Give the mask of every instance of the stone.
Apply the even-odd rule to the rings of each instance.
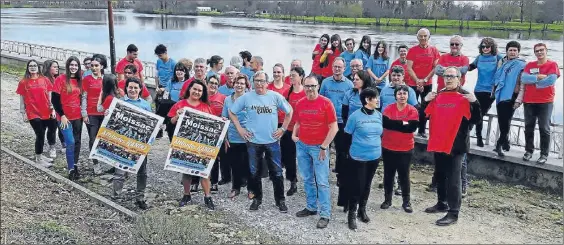
[[[228,227],[228,225],[221,223],[208,223],[208,226],[212,228],[224,228]]]

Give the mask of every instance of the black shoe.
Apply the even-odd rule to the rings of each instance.
[[[349,207],[348,204],[349,203],[343,205],[343,212],[345,213],[349,211]]]
[[[484,147],[484,143],[482,138],[480,137],[478,137],[477,140],[477,146],[480,147]]]
[[[366,207],[361,207],[358,209],[357,216],[361,221],[365,223],[369,223],[370,222],[370,218],[368,216],[366,212]]]
[[[326,228],[329,222],[329,219],[325,218],[320,218],[317,224],[317,228],[321,229]]]
[[[547,156],[541,155],[537,161],[538,164],[545,164],[547,161]]]
[[[387,209],[392,205],[391,202],[392,201],[385,201],[381,204],[380,208],[383,209]]]
[[[254,211],[258,210],[260,205],[262,204],[262,201],[257,199],[253,199],[253,201],[251,205],[250,206],[249,210]]]
[[[191,200],[191,195],[184,195],[179,204],[179,207],[182,207],[190,203],[191,203],[192,199]]]
[[[287,213],[288,211],[288,209],[285,203],[285,200],[281,200],[277,202],[276,205],[279,209],[280,212],[283,213]]]
[[[505,155],[502,150],[500,145],[497,145],[495,149],[494,148],[494,152],[496,152],[499,158],[500,157],[504,157]]]
[[[439,226],[446,226],[451,225],[456,223],[458,219],[458,215],[451,213],[447,213],[444,217],[436,221],[435,224]]]
[[[431,207],[425,209],[425,212],[428,213],[438,213],[447,212],[448,210],[448,206],[444,204],[440,203],[437,203],[437,204]]]
[[[214,194],[218,193],[219,189],[218,191],[218,186],[217,184],[213,184],[210,189],[210,191],[213,195]]]
[[[245,179],[243,179],[241,183],[241,187],[247,187],[247,180]]]
[[[78,180],[78,176],[76,171],[77,170],[73,169],[71,171],[70,169],[68,176],[69,180],[74,181]]]
[[[412,206],[411,208],[411,204],[410,202],[406,202],[402,204],[402,206],[403,210],[407,213],[412,213],[413,211]]]
[[[296,213],[296,217],[305,217],[315,215],[317,215],[317,211],[311,211],[306,208],[302,209],[304,210],[299,211]]]
[[[297,186],[296,182],[291,182],[291,185],[289,189],[286,194],[286,196],[290,196],[294,195],[297,191]]]
[[[523,157],[522,159],[525,161],[529,161],[532,157],[532,153],[528,152],[526,152]]]
[[[230,194],[227,196],[230,198],[234,198],[240,194],[240,190],[236,189],[232,189]]]
[[[206,206],[209,210],[215,210],[215,206],[213,202],[211,195],[210,197],[204,197],[204,202]]]
[[[348,223],[348,225],[349,229],[354,230],[358,229],[357,228],[356,217],[356,212],[352,210],[350,211],[349,212],[347,217]]]
[[[198,184],[192,184],[190,190],[191,193],[197,193],[198,191]]]
[[[395,191],[394,194],[398,196],[401,196],[402,195],[402,191],[401,188],[398,187]]]
[[[148,209],[148,207],[145,201],[138,200],[135,204],[141,209],[144,210]]]
[[[113,167],[109,169],[104,172],[106,174],[114,174],[116,169],[117,168]]]
[[[510,150],[510,146],[509,142],[507,142],[503,144],[502,147],[503,151],[509,152],[508,151]]]
[[[425,132],[421,132],[416,135],[422,138],[427,138],[428,137],[426,133]]]
[[[219,185],[223,185],[231,182],[231,180],[230,180],[223,179],[219,181],[218,184]]]
[[[163,130],[161,130],[163,129],[159,130],[157,135],[156,138],[157,139],[159,139],[163,137]]]

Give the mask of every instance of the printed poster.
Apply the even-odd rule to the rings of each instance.
[[[222,144],[229,126],[230,121],[186,107],[178,119],[164,169],[191,175],[207,178],[209,176],[219,150],[222,150]]]
[[[164,118],[121,100],[114,98],[109,108],[109,114],[105,116],[95,140],[89,158],[99,160],[119,169],[123,170],[127,172],[136,173],[145,159],[164,120]]]

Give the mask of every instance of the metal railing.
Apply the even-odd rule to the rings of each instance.
[[[75,50],[66,49],[44,45],[40,45],[8,40],[1,40],[1,50],[19,55],[44,59],[53,59],[64,64],[68,57],[75,56],[81,60],[87,57],[92,57],[93,53]],[[551,137],[550,152],[557,154],[560,159],[564,156],[563,138],[563,125],[559,124],[551,124]],[[511,123],[510,138],[510,144],[514,146],[525,147],[524,136],[524,120],[520,118],[513,118]],[[497,115],[493,114],[488,114],[484,116],[484,128],[486,129],[484,141],[486,145],[494,144],[499,135],[499,131],[494,120],[497,121]],[[148,78],[155,78],[156,72],[156,64],[152,62],[148,62],[142,61],[143,65],[143,75]],[[538,128],[535,128],[535,148],[538,149],[539,143]]]

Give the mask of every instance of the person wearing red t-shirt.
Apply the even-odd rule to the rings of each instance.
[[[102,89],[97,102],[97,111],[103,113],[108,110],[114,98],[120,98],[124,96],[120,93],[117,86],[117,77],[112,74],[105,74],[102,83]]]
[[[296,145],[291,138],[296,119],[293,116],[287,130],[281,137],[280,142],[282,154],[281,159],[282,163],[286,170],[286,179],[291,182],[290,187],[285,195],[290,196],[294,195],[297,191],[297,174],[296,151]],[[305,71],[300,67],[293,67],[290,72],[290,76],[292,80],[292,86],[288,90],[281,93],[287,100],[294,111],[295,111],[297,103],[306,96],[302,83],[305,76]],[[280,120],[280,110],[279,113],[279,127],[281,127]]]
[[[455,34],[450,40],[450,53],[445,54],[441,55],[437,64],[435,68],[435,73],[437,76],[437,92],[445,88],[444,81],[442,76],[445,68],[450,67],[457,67],[460,71],[462,75],[461,80],[461,86],[465,85],[465,76],[469,68],[469,60],[466,56],[461,53],[461,51],[463,44],[463,40],[461,36]]]
[[[296,67],[302,67],[301,60],[299,59],[295,59],[291,61],[290,69],[294,69]],[[289,75],[284,78],[284,83],[285,83],[291,86],[292,84],[291,76]]]
[[[104,113],[97,110],[97,104],[102,91],[103,77],[103,71],[107,65],[107,61],[105,57],[96,56],[91,61],[91,74],[83,78],[82,87],[81,115],[86,125],[89,138],[89,149],[91,149],[95,140],[100,127],[104,118]],[[95,175],[102,174],[101,167],[96,159],[93,159],[93,170]]]
[[[123,80],[120,80],[117,85],[118,87],[119,92],[123,98],[124,95],[125,97],[125,92],[126,88],[125,87],[126,83],[126,79],[131,77],[135,77],[136,71],[137,73],[137,69],[134,65],[130,64],[125,67],[124,72],[125,75]],[[150,103],[152,99],[150,92],[145,84],[142,84],[141,98],[145,100]]]
[[[409,70],[407,68],[407,54],[409,49],[406,45],[402,44],[403,45],[398,46],[397,50],[399,55],[399,58],[392,62],[390,66],[390,70],[389,75],[390,75],[389,79],[391,82],[391,71],[392,67],[397,66],[401,66],[405,71]],[[404,76],[404,82],[407,84],[411,84],[411,82],[409,82],[410,77],[411,76],[408,75]]]
[[[204,83],[205,83],[206,79],[206,59],[202,58],[197,58],[194,62],[194,76],[186,81],[183,85],[181,89],[180,94],[182,96],[186,93],[187,89],[192,82],[196,80],[198,80]]]
[[[187,93],[183,95],[182,99],[180,101],[173,105],[167,116],[171,118],[171,123],[176,125],[180,115],[184,112],[183,108],[188,107],[205,113],[212,114],[212,110],[209,104],[207,87],[201,80],[194,80],[187,89]],[[184,195],[179,204],[181,207],[191,203],[191,183],[193,176],[186,174],[182,174],[182,182],[184,190]],[[211,183],[209,178],[200,178],[200,182],[204,191],[204,202],[207,208],[211,210],[216,209],[211,196]],[[168,140],[172,142],[172,137]]]
[[[135,65],[137,69],[137,73],[135,73],[135,76],[139,78],[142,84],[146,84],[144,82],[143,69],[143,65],[141,61],[137,58],[138,56],[138,49],[136,45],[132,44],[130,44],[127,48],[127,55],[116,64],[116,69],[115,67],[116,72],[118,75],[118,80],[124,80],[125,77],[124,72],[125,67],[129,64],[131,64]]]
[[[402,207],[407,214],[413,212],[410,202],[410,166],[413,153],[414,143],[414,133],[417,128],[419,115],[417,110],[414,106],[407,104],[410,88],[405,85],[398,85],[394,90],[394,96],[396,99],[396,103],[390,105],[385,108],[383,112],[383,124],[382,149],[383,147],[382,155],[384,163],[384,192],[385,200],[380,207],[386,209],[392,205],[392,197],[395,175],[397,171],[403,201]]]
[[[81,116],[81,103],[82,83],[80,66],[80,62],[76,56],[70,56],[65,63],[65,74],[60,75],[56,80],[53,88],[52,99],[53,106],[55,110],[60,116],[59,126],[66,144],[66,151],[67,169],[69,172],[68,178],[72,180],[77,180],[80,176],[76,165],[80,154],[81,140],[83,120]]]
[[[273,81],[268,84],[267,89],[278,93],[282,95],[282,96],[286,96],[287,95],[290,88],[289,84],[284,83],[283,78],[284,80],[284,68],[282,64],[278,63],[273,67]],[[280,128],[280,126],[283,120],[285,115],[283,111],[279,110],[278,111],[278,124]]]
[[[317,228],[324,228],[328,225],[331,214],[331,199],[329,181],[329,162],[330,158],[328,148],[338,130],[336,111],[331,101],[327,98],[319,95],[318,89],[319,83],[316,78],[310,76],[305,79],[304,83],[306,98],[302,99],[296,104],[295,119],[295,123],[292,135],[292,139],[296,144],[298,163],[299,169],[304,181],[304,188],[306,195],[306,207],[302,210],[296,213],[296,217],[304,217],[317,214],[319,202],[320,218],[317,224]]]
[[[43,68],[42,73],[44,77],[48,79],[51,83],[53,85],[55,80],[59,75],[59,65],[57,61],[53,60],[45,60],[43,64]],[[66,145],[65,145],[62,133],[58,129],[56,121],[59,119],[59,115],[56,115],[55,126],[52,130],[58,131],[55,133],[57,134],[62,147],[61,150],[63,152],[65,151]],[[56,156],[56,150],[53,152],[50,151],[49,156],[51,158],[55,158]],[[47,134],[51,134],[51,129],[47,127]]]
[[[341,39],[338,34],[331,35],[330,43],[324,52],[320,59],[320,65],[324,65],[321,69],[321,75],[323,79],[329,77],[333,75],[333,63],[335,58],[340,56],[343,51],[344,51]],[[324,80],[319,80],[322,81]]]
[[[417,98],[421,97],[421,101],[418,135],[420,137],[426,138],[428,136],[425,132],[427,121],[424,112],[426,105],[423,98],[432,90],[432,78],[435,73],[434,70],[440,56],[439,52],[436,47],[429,45],[430,32],[427,28],[422,28],[417,33],[417,37],[419,44],[409,49],[406,59],[407,59],[407,69],[410,79],[406,80],[407,85],[411,87],[415,90]]]
[[[529,62],[525,67],[521,76],[522,87],[516,103],[520,103],[522,101],[524,105],[526,152],[522,159],[526,161],[531,160],[534,149],[534,136],[535,126],[537,119],[540,133],[540,156],[536,163],[542,164],[546,163],[549,152],[550,138],[550,119],[552,114],[555,91],[555,82],[560,76],[560,70],[557,63],[547,58],[548,47],[543,43],[534,44],[534,51],[537,61]]]
[[[225,158],[225,151],[220,150],[218,154],[213,167],[211,171],[210,177],[211,185],[211,193],[218,193],[218,184],[223,185],[231,182],[231,168]],[[207,86],[208,98],[213,115],[220,117],[222,113],[226,96],[218,92],[219,82],[219,75],[215,74],[212,74],[207,77]],[[221,181],[219,181],[219,172],[221,168]]]
[[[426,96],[425,100],[429,105],[425,111],[430,123],[429,130],[430,134],[429,138],[427,151],[434,153],[435,169],[435,176],[437,183],[437,193],[438,201],[435,205],[424,210],[428,213],[439,213],[448,211],[447,215],[436,221],[436,225],[445,226],[456,223],[461,205],[462,188],[461,187],[461,176],[466,174],[463,168],[463,159],[465,155],[469,150],[469,137],[470,125],[481,119],[480,106],[474,94],[467,92],[460,87],[460,82],[461,72],[455,67],[449,67],[444,71],[445,89],[437,93],[433,91]]]
[[[56,156],[56,152],[55,148],[56,138],[55,134],[56,130],[55,114],[51,102],[51,93],[53,87],[49,80],[39,73],[39,66],[36,60],[31,60],[27,62],[24,78],[19,82],[16,93],[20,95],[20,110],[24,122],[29,122],[36,136],[35,143],[35,160],[37,164],[46,167],[52,166],[53,159],[43,155],[44,142],[46,130],[49,129],[47,136],[48,142],[50,149],[49,153]]]
[[[317,81],[321,81],[323,80],[322,73],[322,69],[320,60],[326,49],[327,49],[330,38],[331,37],[327,34],[323,34],[320,38],[318,43],[315,47],[312,53],[312,61],[313,59],[312,65],[311,72],[310,76],[314,76],[319,80]]]

